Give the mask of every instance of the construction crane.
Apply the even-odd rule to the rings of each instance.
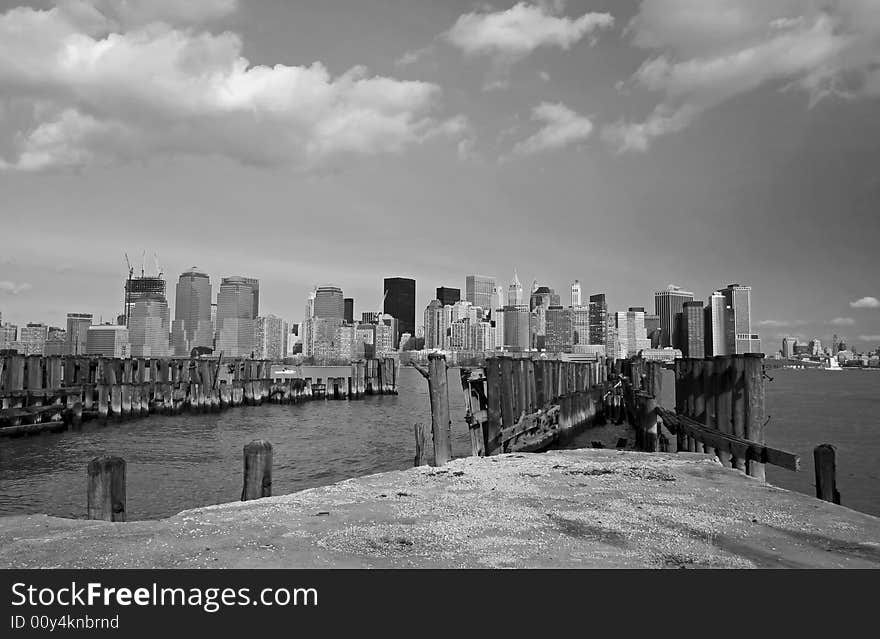
[[[157,278],[161,278],[163,274],[163,272],[160,266],[159,257],[157,252],[155,252],[154,255],[154,260],[157,276]]]
[[[129,322],[130,297],[131,289],[131,283],[134,271],[126,251],[124,254],[128,270],[128,280],[125,289],[125,306],[123,314],[125,318],[125,325],[128,326]]]

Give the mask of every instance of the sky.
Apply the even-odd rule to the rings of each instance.
[[[417,325],[437,286],[462,288],[468,273],[492,275],[505,285],[516,270],[526,289],[535,280],[558,290],[567,304],[570,281],[580,279],[585,295],[605,291],[611,310],[653,305],[653,292],[675,283],[702,299],[731,282],[752,286],[752,321],[766,352],[776,352],[784,335],[829,339],[834,332],[864,350],[880,345],[880,220],[880,7],[875,0],[586,0],[484,3],[420,0],[73,0],[24,3],[0,1],[0,311],[4,321],[63,324],[66,312],[91,312],[108,322],[121,312],[126,252],[139,272],[142,256],[152,274],[156,252],[171,293],[178,274],[196,265],[213,279],[237,274],[261,279],[261,311],[300,322],[308,292],[318,283],[334,283],[355,299],[355,315],[380,307],[383,277],[403,276],[417,279]]]

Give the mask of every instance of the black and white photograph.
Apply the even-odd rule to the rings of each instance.
[[[499,575],[543,569],[880,569],[880,4],[876,0],[4,0],[0,2],[0,570],[49,580],[54,570],[146,569],[160,604],[163,574],[190,570],[260,579],[261,569],[422,570]],[[18,586],[1,596],[11,611],[0,627],[51,630],[56,620],[25,609],[62,602],[61,595]],[[93,607],[68,618],[69,629],[115,629],[114,620]],[[314,591],[292,588],[274,605],[308,605]]]

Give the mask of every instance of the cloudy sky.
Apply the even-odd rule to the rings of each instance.
[[[731,281],[753,286],[753,320],[770,353],[784,334],[829,338],[834,331],[861,347],[880,344],[878,241],[880,236],[880,6],[876,0],[589,0],[483,3],[423,0],[49,0],[25,5],[0,0],[0,308],[4,321],[62,323],[70,310],[111,318],[121,311],[125,252],[152,271],[155,251],[172,287],[178,273],[195,265],[217,277],[238,274],[261,279],[261,308],[298,322],[310,287],[333,281],[356,299],[356,314],[379,306],[383,276],[411,276],[417,280],[419,315],[439,285],[464,287],[464,276],[475,271],[509,281],[515,267],[527,287],[534,279],[564,292],[576,277],[588,292],[607,292],[612,308],[653,304],[653,291],[675,282],[703,298]]]

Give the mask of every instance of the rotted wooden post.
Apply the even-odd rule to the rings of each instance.
[[[243,471],[243,485],[241,501],[257,499],[271,496],[272,476],[272,445],[266,440],[255,440],[244,446],[243,453],[244,462]]]
[[[703,423],[707,428],[716,429],[714,412],[715,408],[714,393],[714,360],[710,359],[702,359],[700,365],[702,368],[702,397],[704,408],[702,418]],[[704,450],[707,454],[716,455],[715,447],[704,444]]]
[[[429,390],[432,418],[432,428],[434,451],[434,466],[442,466],[452,458],[451,443],[451,426],[449,404],[446,360],[444,355],[432,352],[429,356]]]
[[[95,457],[88,465],[87,470],[88,475],[87,496],[87,515],[89,520],[102,520],[116,522],[126,522],[126,464],[122,458],[111,456]]]
[[[747,354],[745,358],[745,392],[746,396],[745,431],[745,438],[759,443],[765,443],[764,422],[764,408],[765,396],[763,366],[763,354]],[[747,474],[765,482],[765,465],[758,461],[749,459],[747,463]]]
[[[415,467],[427,465],[428,433],[426,426],[422,423],[416,423],[414,426],[414,431],[416,446],[416,450],[414,460],[414,465]]]
[[[715,367],[715,403],[716,427],[721,433],[732,434],[732,391],[731,356],[716,356],[714,361]],[[716,450],[717,455],[722,464],[727,467],[731,467],[731,452],[727,450]]]
[[[675,409],[677,414],[684,415],[684,386],[685,364],[683,359],[676,359],[674,362],[675,403]],[[687,442],[687,438],[680,426],[676,430],[676,452],[688,451]]]
[[[486,456],[494,453],[501,447],[500,436],[502,425],[501,372],[499,357],[487,359],[486,367],[487,420],[484,426],[484,449]],[[544,373],[548,372],[545,367]]]
[[[658,452],[659,448],[659,433],[657,415],[657,407],[659,403],[659,398],[662,387],[662,370],[659,364],[655,363],[648,363],[646,371],[648,376],[647,388],[654,390],[643,399],[643,429],[645,450],[649,452]]]
[[[822,444],[814,448],[815,481],[817,498],[837,504],[840,504],[840,494],[837,489],[836,484],[836,448],[830,444]]]
[[[731,421],[732,433],[735,437],[745,438],[746,400],[745,385],[745,357],[741,355],[732,356],[731,377],[732,417]],[[746,459],[734,451],[732,455],[733,468],[746,472]]]

